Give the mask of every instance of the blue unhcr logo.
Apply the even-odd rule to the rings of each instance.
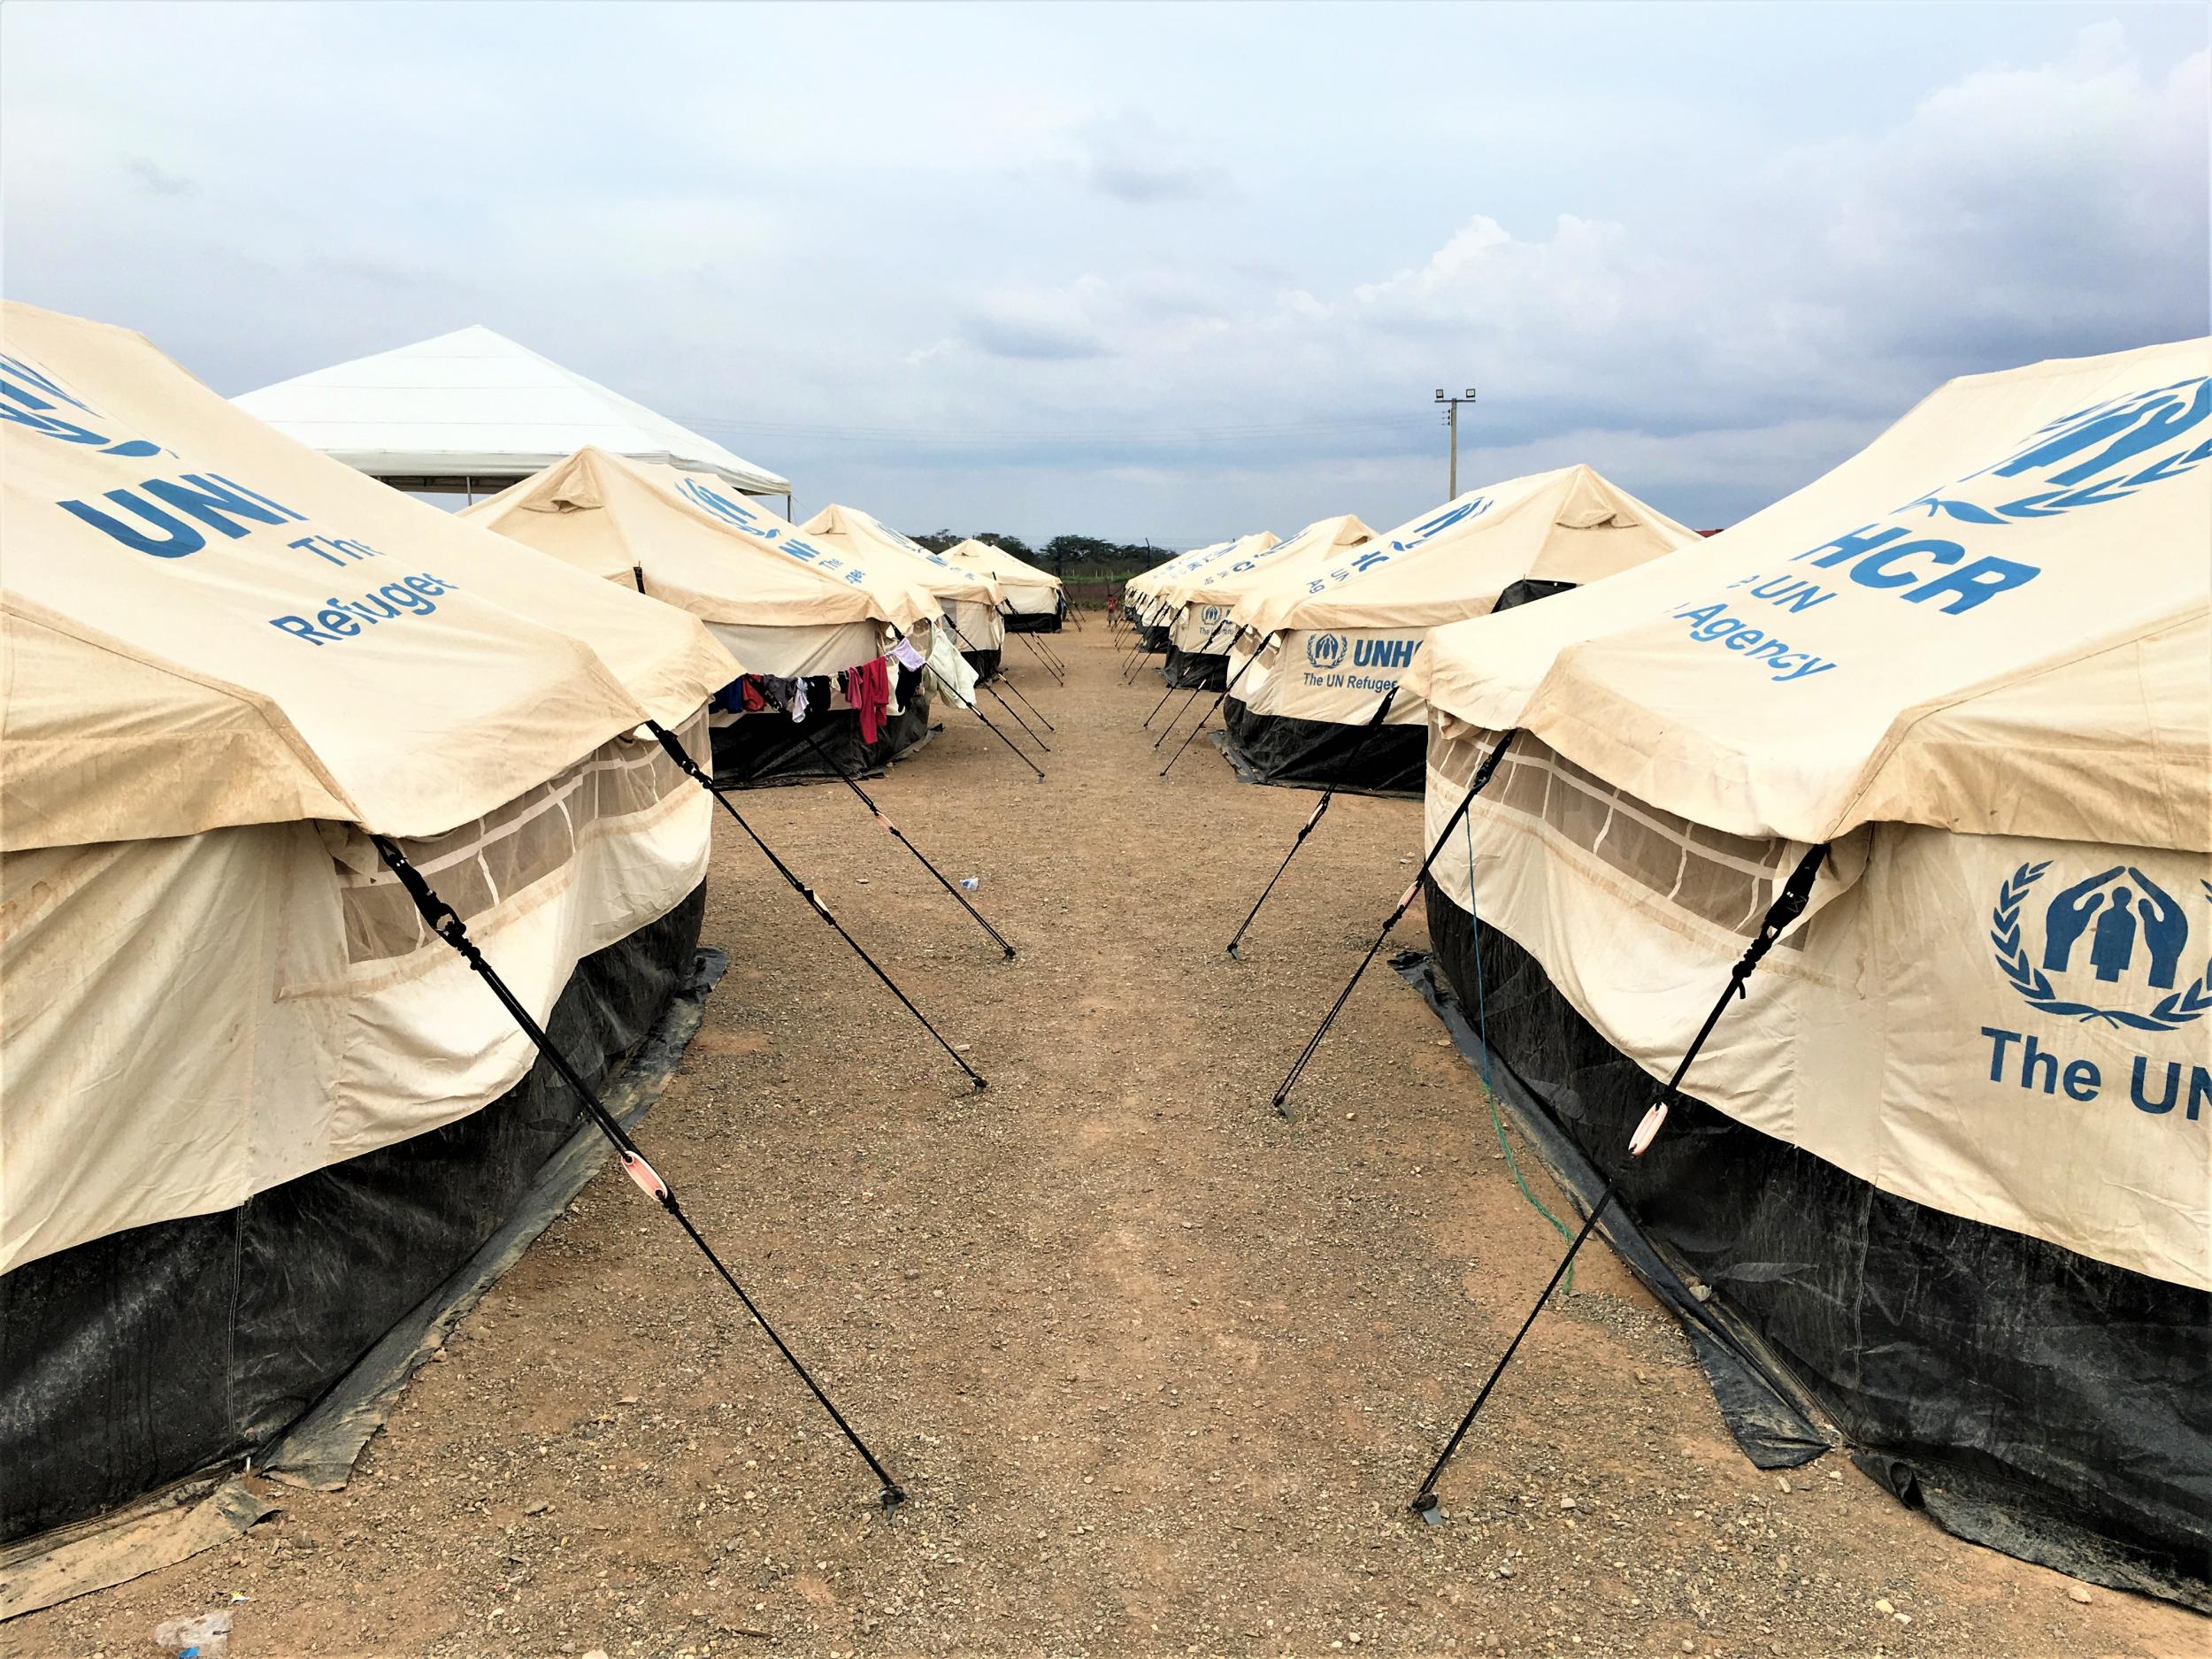
[[[1310,666],[1317,671],[1328,672],[1342,664],[1347,653],[1347,641],[1341,634],[1319,633],[1309,636],[1306,645],[1306,655]]]
[[[2041,950],[2032,950],[2024,935],[2022,916],[2028,896],[2051,867],[2045,861],[2023,864],[2001,885],[1991,918],[1991,940],[1999,970],[2024,1001],[2040,1012],[2145,1031],[2170,1031],[2193,1021],[2212,1009],[2212,961],[2200,974],[2176,987],[2191,930],[2185,907],[2137,867],[2119,865],[2099,872],[2057,892],[2041,907]],[[2139,986],[2139,996],[2162,992],[2147,1009],[2115,1005],[2124,982]],[[2205,883],[2204,897],[2212,902],[2212,883]]]

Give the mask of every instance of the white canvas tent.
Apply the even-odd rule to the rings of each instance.
[[[710,476],[748,495],[789,495],[789,481],[668,419],[479,325],[287,380],[240,396],[238,405],[280,431],[372,476],[414,488],[488,493],[549,467],[587,446]]]
[[[1322,569],[1298,569],[1274,563],[1256,574],[1228,615],[1238,641],[1228,649],[1225,680],[1236,687],[1225,704],[1232,758],[1245,774],[1260,780],[1419,792],[1427,710],[1420,697],[1400,688],[1402,673],[1420,652],[1431,629],[1598,580],[1698,541],[1698,536],[1582,465],[1491,484],[1425,512]],[[1385,696],[1394,693],[1382,729],[1366,729]]]
[[[1132,619],[1147,631],[1147,649],[1165,649],[1166,593],[1176,581],[1222,559],[1235,563],[1256,557],[1276,546],[1279,539],[1270,532],[1263,532],[1195,549],[1171,558],[1130,579],[1125,586],[1125,604]]]
[[[459,515],[603,577],[696,615],[750,674],[816,680],[804,719],[795,723],[781,711],[743,712],[743,700],[725,691],[711,718],[717,779],[734,783],[878,770],[918,743],[929,726],[926,694],[902,706],[870,741],[834,680],[839,672],[880,657],[908,633],[926,651],[938,602],[880,559],[865,563],[810,543],[780,517],[696,474],[588,449]]]
[[[2199,1383],[2212,1315],[2212,342],[2197,342],[1967,378],[1939,389],[1856,457],[1713,540],[1551,600],[1435,631],[1407,679],[1432,705],[1427,834],[1439,834],[1498,733],[1515,733],[1504,762],[1431,872],[1430,926],[1461,998],[1485,1011],[1500,1074],[1523,1082],[1665,1244],[1761,1335],[1901,1494],[1923,1495],[1945,1524],[2076,1572],[2212,1603],[2212,1407]],[[1694,1030],[1787,871],[1816,846],[1828,849],[1810,917],[1785,937],[1701,1052],[1677,1123],[1643,1161],[1625,1157],[1626,1135]]]
[[[1238,601],[1261,583],[1284,572],[1346,568],[1354,550],[1372,539],[1375,532],[1352,514],[1315,520],[1289,539],[1246,550],[1240,542],[1234,557],[1219,557],[1174,580],[1166,588],[1162,603],[1168,634],[1167,678],[1171,685],[1203,685],[1216,690],[1225,688],[1227,653],[1237,635],[1229,614]]]
[[[690,961],[712,808],[639,726],[657,718],[703,754],[705,699],[737,669],[696,620],[451,518],[288,440],[209,391],[134,333],[10,303],[0,315],[0,741],[7,757],[0,790],[0,1270],[9,1536],[59,1523],[233,1455],[273,1432],[473,1248],[550,1147],[534,1126],[477,1133],[537,1074],[532,1047],[453,951],[428,934],[365,837],[397,837],[540,1020],[589,1004],[610,1033],[651,1017]],[[615,1063],[596,1048],[574,1056],[589,1074]],[[562,1111],[523,1115],[565,1136]]]
[[[969,538],[947,549],[943,556],[950,563],[986,574],[1000,584],[1004,595],[1003,608],[1010,628],[1056,629],[1064,604],[1062,578],[990,543]]]
[[[965,568],[923,547],[862,511],[833,503],[805,522],[800,532],[810,540],[849,557],[890,562],[908,580],[936,595],[958,650],[983,679],[997,673],[1005,640],[1004,589],[989,573]]]

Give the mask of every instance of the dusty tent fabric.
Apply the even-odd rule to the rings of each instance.
[[[1150,628],[1160,628],[1165,620],[1167,592],[1177,581],[1220,563],[1233,564],[1258,557],[1277,546],[1279,539],[1271,532],[1259,532],[1230,541],[1202,547],[1170,559],[1131,579],[1125,588],[1125,601],[1133,621]],[[1151,649],[1164,649],[1164,641]]]
[[[1487,614],[1516,587],[1555,592],[1612,576],[1693,543],[1696,535],[1585,466],[1574,465],[1472,490],[1376,537],[1327,569],[1286,569],[1279,563],[1257,572],[1228,618],[1241,633],[1227,654],[1224,674],[1237,684],[1225,713],[1239,760],[1263,780],[1418,792],[1427,707],[1409,690],[1394,697],[1382,729],[1369,733],[1367,723],[1419,652],[1432,627]]]
[[[623,586],[695,614],[747,672],[783,677],[832,675],[876,657],[901,634],[929,628],[938,602],[891,570],[813,543],[776,514],[695,473],[587,449],[459,515]],[[714,715],[717,780],[735,783],[835,774],[806,738],[813,738],[842,764],[875,771],[927,728],[926,707],[895,728],[907,741],[896,750],[862,742],[849,706],[840,701],[811,712],[802,734],[780,715]]]
[[[887,566],[936,598],[960,652],[971,654],[1002,649],[1007,623],[1001,608],[1005,598],[1002,586],[987,573],[962,567],[921,546],[861,511],[833,503],[807,521],[801,533],[825,547]]]
[[[2195,1382],[2212,1325],[2212,1075],[2205,1048],[2212,1001],[2212,347],[2200,341],[1953,381],[1835,472],[1709,542],[1541,603],[1435,631],[1407,677],[1432,703],[1428,829],[1438,833],[1498,732],[1518,728],[1504,762],[1434,868],[1441,898],[1525,953],[1561,1006],[1647,1079],[1668,1071],[1786,871],[1815,843],[1831,849],[1809,917],[1774,951],[1701,1052],[1691,1087],[1730,1133],[1683,1136],[1637,1180],[1708,1249],[1757,1264],[1716,1288],[1767,1323],[1811,1390],[1906,1473],[1946,1492],[1976,1479],[2031,1518],[2079,1514],[2108,1535],[2202,1567],[2212,1541],[2212,1408]],[[2112,1352],[2147,1356],[2125,1389],[2016,1388],[2060,1361],[2045,1348],[2053,1325],[2132,1318]],[[1778,1260],[1724,1194],[1747,1146],[1771,1163],[1817,1162]],[[1586,1110],[1558,1086],[1573,1056],[1534,1039],[1516,1058],[1569,1119]],[[1610,1110],[1591,1155],[1609,1171],[1628,1167]],[[1901,1248],[1901,1231],[1971,1248]]]
[[[970,539],[946,549],[943,557],[954,564],[985,573],[1002,585],[1008,628],[1057,631],[1064,603],[1062,579],[989,543]]]
[[[235,399],[244,411],[291,437],[374,477],[457,481],[464,478],[505,480],[535,473],[588,446],[709,476],[747,494],[788,494],[789,481],[692,431],[479,325],[275,383]]]
[[[6,884],[4,1061],[10,1095],[0,1179],[0,1270],[118,1228],[234,1206],[254,1192],[466,1114],[514,1084],[530,1056],[498,1010],[462,991],[466,967],[423,937],[356,825],[412,841],[487,943],[507,938],[519,993],[548,1007],[574,963],[677,903],[703,875],[710,805],[636,729],[649,713],[704,744],[703,703],[736,667],[695,620],[425,507],[260,426],[129,332],[10,305],[0,354],[6,561],[0,604],[8,661],[0,725],[9,757],[0,809]],[[226,1045],[201,1040],[210,1025],[238,1033]]]
[[[0,1275],[0,1542],[65,1525],[271,1443],[496,1228],[538,1169],[584,1120],[573,1094],[541,1059],[482,1110],[424,1133],[298,1176],[233,1207],[111,1233]],[[546,1028],[588,1080],[602,1083],[637,1044],[693,963],[705,896],[701,887],[672,910],[583,959],[554,1002]]]
[[[1349,568],[1348,561],[1375,534],[1366,524],[1349,514],[1317,520],[1290,539],[1214,560],[1169,584],[1162,601],[1168,618],[1169,683],[1225,689],[1228,652],[1238,637],[1232,613],[1238,602],[1259,585],[1297,571],[1313,574]]]
[[[177,1264],[141,1260],[150,1276],[116,1281],[109,1241],[261,1207],[258,1237],[276,1255],[310,1251],[326,1218],[270,1196],[469,1120],[523,1080],[536,1054],[465,964],[425,930],[365,832],[397,837],[541,1021],[552,1015],[580,964],[680,912],[703,879],[712,804],[639,727],[662,719],[704,755],[704,700],[737,666],[695,619],[411,500],[263,426],[129,332],[10,305],[0,341],[0,1296],[10,1376],[53,1358],[46,1340],[132,1340],[132,1325],[71,1324],[77,1290],[104,1304],[165,1295],[157,1279]],[[334,1288],[308,1283],[268,1316],[303,1360],[302,1377],[344,1342],[336,1333],[386,1290],[373,1250],[324,1252],[363,1277]],[[71,1447],[135,1432],[104,1380],[116,1356],[76,1351],[65,1373],[80,1380],[60,1403],[8,1392],[0,1428],[27,1427],[40,1410],[72,1417]],[[29,1517],[67,1474],[36,1455],[0,1447],[0,1465],[32,1471]],[[87,1504],[115,1490],[96,1470],[75,1471]]]

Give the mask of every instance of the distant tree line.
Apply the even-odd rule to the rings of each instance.
[[[995,532],[980,532],[971,537],[946,529],[913,537],[922,545],[941,554],[964,540],[972,539],[993,545],[1061,578],[1073,603],[1099,604],[1131,576],[1171,557],[1177,549],[1069,534],[1055,536],[1040,547],[1033,547],[1018,536]]]
[[[1053,537],[1039,549],[1018,536],[996,532],[976,533],[972,537],[944,529],[913,537],[922,545],[941,554],[964,540],[972,539],[990,544],[1070,580],[1097,580],[1135,573],[1171,557],[1174,550],[1145,543],[1127,544],[1087,536],[1066,534]]]

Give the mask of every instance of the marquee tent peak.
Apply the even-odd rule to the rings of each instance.
[[[788,494],[790,482],[687,427],[483,326],[472,326],[276,382],[234,399],[239,406],[305,443],[375,477],[506,480],[534,473],[588,446],[717,477],[749,495]]]

